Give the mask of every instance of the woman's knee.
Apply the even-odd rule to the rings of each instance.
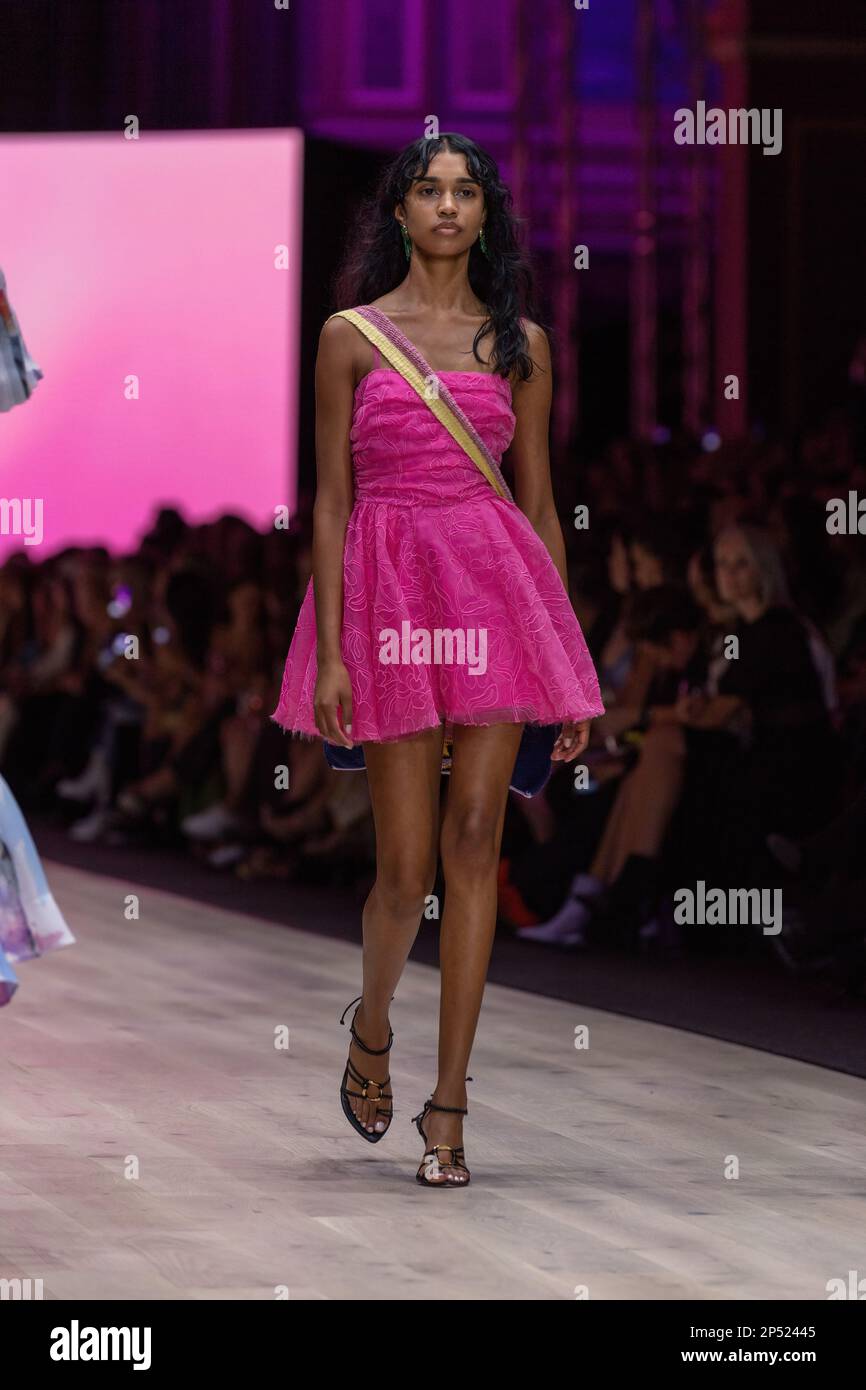
[[[492,814],[487,808],[470,806],[463,808],[448,807],[443,823],[441,837],[441,854],[444,872],[447,878],[449,872],[481,871],[485,872],[495,867],[498,861],[501,836],[501,815]]]
[[[380,903],[387,911],[396,915],[410,915],[416,911],[420,914],[435,884],[435,863],[431,868],[408,859],[404,861],[391,859],[382,868],[378,869],[375,884],[375,893]]]

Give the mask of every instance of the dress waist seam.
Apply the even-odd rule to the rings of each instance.
[[[415,500],[369,497],[356,497],[354,505],[375,505],[391,507],[395,506],[414,509],[423,508],[439,508],[460,506],[469,503],[484,503],[509,500],[493,495],[489,496],[482,494],[465,498],[461,498],[441,500],[427,498]]]

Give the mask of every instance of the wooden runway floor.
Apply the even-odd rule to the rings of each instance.
[[[572,1300],[581,1289],[592,1299],[827,1299],[827,1281],[865,1268],[866,1085],[855,1077],[657,1025],[489,984],[472,1059],[464,1143],[473,1181],[465,1190],[427,1191],[413,1181],[423,1147],[411,1120],[434,1085],[438,973],[410,962],[392,1007],[395,1119],[384,1141],[370,1146],[350,1129],[337,1096],[350,1035],[337,1019],[360,988],[360,946],[218,910],[154,890],[48,863],[49,880],[78,940],[74,947],[19,967],[20,991],[0,1016],[0,1278],[42,1279],[45,1299],[273,1299],[284,1285],[292,1299],[435,1299]],[[140,894],[140,920],[125,919],[125,895]],[[575,1029],[589,1028],[589,1049],[575,1049]],[[281,1028],[289,1029],[289,1050],[274,1047]],[[286,887],[286,922],[292,923],[292,890]]]

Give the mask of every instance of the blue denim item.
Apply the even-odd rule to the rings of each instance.
[[[525,724],[511,779],[510,789],[529,799],[542,791],[552,774],[553,768],[551,753],[562,728],[561,724],[538,726]],[[364,746],[357,744],[351,749],[323,740],[324,755],[329,765],[337,771],[356,771],[365,769]],[[443,772],[447,775],[450,770],[450,759],[443,758]]]

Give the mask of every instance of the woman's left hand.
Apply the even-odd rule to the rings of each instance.
[[[556,741],[550,758],[566,762],[573,760],[585,750],[589,742],[590,730],[590,720],[584,720],[579,722],[571,721],[563,721],[561,732]]]

